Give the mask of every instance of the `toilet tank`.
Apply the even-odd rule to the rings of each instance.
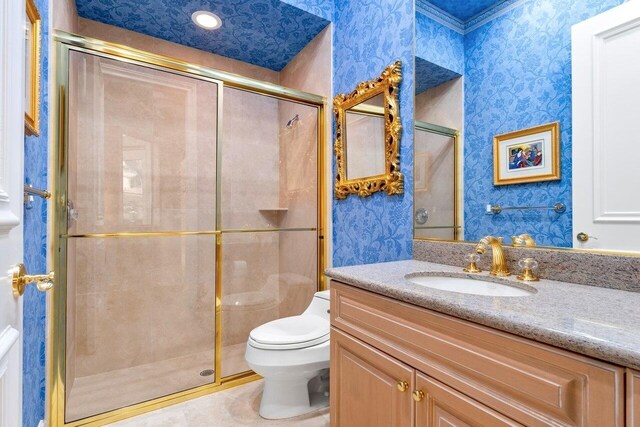
[[[311,314],[319,316],[327,319],[328,321],[330,318],[329,312],[330,306],[330,290],[325,290],[327,291],[316,292],[310,304],[304,312],[303,315],[307,314]]]

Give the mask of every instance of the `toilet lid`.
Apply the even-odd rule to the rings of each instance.
[[[325,342],[329,339],[330,325],[327,319],[314,315],[303,315],[283,318],[272,321],[253,329],[250,334],[251,345],[258,348],[279,349],[284,349],[303,348],[319,344]]]

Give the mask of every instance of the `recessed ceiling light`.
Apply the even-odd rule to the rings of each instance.
[[[194,23],[202,28],[209,30],[212,30],[220,28],[222,24],[221,18],[214,14],[210,12],[206,11],[197,11],[192,14],[192,19]]]

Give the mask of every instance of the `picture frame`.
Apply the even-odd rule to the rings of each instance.
[[[40,77],[41,59],[40,55],[41,47],[41,17],[37,8],[33,0],[26,0],[25,29],[25,130],[28,135],[38,136],[40,132]]]
[[[494,186],[505,185],[560,180],[560,125],[558,121],[537,126],[495,136],[493,141],[494,167]]]

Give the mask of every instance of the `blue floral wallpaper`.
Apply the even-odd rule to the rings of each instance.
[[[253,64],[279,71],[317,35],[329,23],[328,19],[307,12],[299,8],[278,0],[255,0],[241,1],[211,0],[77,0],[77,9],[81,17],[105,23],[166,40],[218,54]],[[214,31],[205,30],[195,25],[191,19],[192,13],[198,10],[207,10],[219,15],[223,22],[222,27]],[[327,0],[311,0],[309,9],[325,15],[330,12]],[[290,0],[289,3],[299,5],[306,4],[306,0]]]
[[[622,3],[622,0],[532,0],[465,35],[465,98],[464,211],[466,240],[476,240],[487,234],[508,236],[526,232],[533,235],[538,244],[571,247],[572,235],[571,206],[572,199],[571,184],[571,41],[570,28],[574,24]],[[493,187],[492,139],[495,135],[554,121],[561,121],[561,181]],[[513,211],[494,216],[484,214],[485,204],[518,205],[552,205],[557,202],[565,203],[568,209],[565,214],[537,211]]]
[[[464,35],[449,28],[420,13],[416,13],[415,17],[416,49],[415,79],[416,95],[462,75],[464,71]]]
[[[32,286],[28,286],[23,299],[23,427],[36,427],[41,419],[44,419],[45,397],[45,364],[46,296],[38,291]],[[40,135],[36,137],[29,136],[25,138],[24,150],[25,160],[25,182],[37,188],[46,189],[48,185],[47,171],[48,161],[47,153],[48,147],[48,100],[49,30],[48,25],[49,19],[48,0],[36,0],[36,4],[42,20],[41,71]],[[30,209],[24,209],[24,262],[30,274],[41,274],[46,272],[47,208],[46,202],[36,197]]]
[[[416,13],[416,56],[441,67],[462,75],[464,71],[464,36],[437,22],[420,13]]]
[[[340,266],[409,259],[412,254],[412,207],[413,177],[412,173],[414,82],[413,70],[414,42],[414,0],[336,0],[334,24],[334,74],[333,78],[334,94],[351,92],[359,82],[377,77],[383,69],[396,60],[402,60],[403,78],[400,88],[400,113],[403,125],[400,150],[401,170],[405,177],[405,193],[399,196],[391,196],[378,192],[367,198],[352,195],[343,200],[333,200],[333,262],[335,266]]]
[[[429,89],[437,86],[455,78],[460,77],[460,74],[425,60],[417,56],[415,58],[415,93],[417,95]]]

